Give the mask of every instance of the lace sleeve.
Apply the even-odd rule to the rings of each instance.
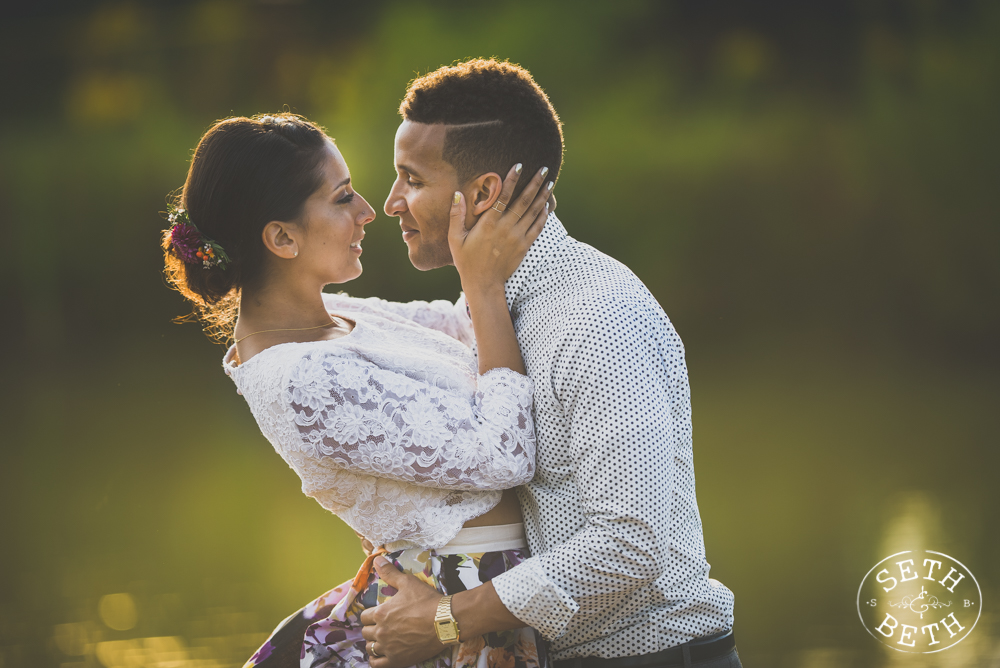
[[[445,300],[425,301],[395,302],[376,297],[364,298],[357,298],[342,294],[325,294],[324,299],[328,309],[341,312],[362,312],[373,313],[384,317],[388,314],[444,333],[462,342],[471,347],[475,337],[471,319],[468,315],[464,292],[454,304]]]
[[[285,389],[304,448],[311,456],[327,459],[342,467],[380,477],[396,479],[430,487],[457,489],[505,489],[525,484],[535,475],[535,438],[531,412],[534,385],[530,379],[505,368],[496,368],[479,377],[474,402],[450,391],[410,379],[406,375],[325,353],[311,353],[302,358],[290,373]]]

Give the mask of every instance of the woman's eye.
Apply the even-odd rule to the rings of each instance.
[[[352,202],[354,198],[354,193],[349,193],[345,195],[345,196],[338,200],[338,204],[347,204]]]

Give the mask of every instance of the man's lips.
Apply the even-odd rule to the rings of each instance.
[[[402,232],[402,237],[404,241],[407,241],[415,236],[419,233],[418,230],[409,227],[401,223],[400,225]]]

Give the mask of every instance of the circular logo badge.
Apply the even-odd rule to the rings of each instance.
[[[864,578],[858,592],[858,613],[863,624],[870,634],[884,644],[898,651],[916,653],[933,653],[953,647],[967,636],[978,622],[982,605],[981,590],[972,573],[960,562],[945,554],[927,550],[904,551],[887,557],[874,566]]]

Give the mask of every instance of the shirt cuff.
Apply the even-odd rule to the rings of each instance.
[[[565,634],[567,626],[574,615],[579,609],[579,605],[562,589],[549,579],[537,559],[532,558],[521,563],[511,570],[496,576],[491,581],[502,603],[513,615],[529,626],[539,631],[545,639],[551,641]]]

